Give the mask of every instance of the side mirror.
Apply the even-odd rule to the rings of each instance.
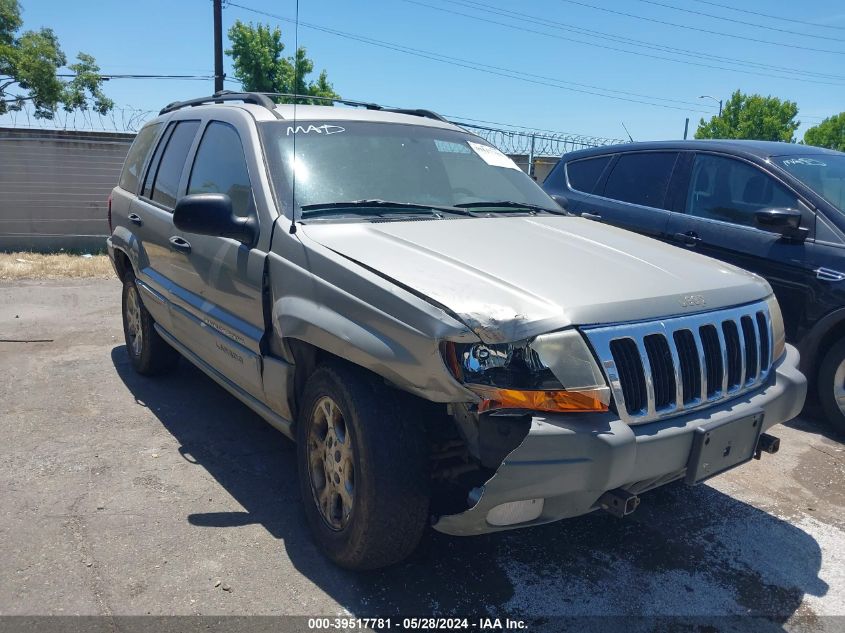
[[[230,197],[226,194],[214,193],[189,194],[179,199],[173,213],[173,222],[176,228],[187,232],[205,235],[231,238],[251,247],[255,242],[257,235],[257,228],[253,217],[244,218],[234,214]]]
[[[768,208],[755,212],[755,222],[757,227],[766,230],[781,234],[785,237],[802,241],[806,238],[808,230],[800,227],[802,216],[801,210],[788,208]]]
[[[551,196],[554,201],[564,210],[568,210],[569,201],[567,197],[563,195],[557,194],[552,194]]]

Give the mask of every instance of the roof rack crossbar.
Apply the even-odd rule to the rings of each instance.
[[[212,103],[222,103],[228,101],[239,101],[262,106],[274,112],[276,104],[269,97],[262,93],[248,92],[218,91],[211,96],[192,99],[184,101],[177,101],[169,104],[163,108],[159,113],[161,115],[186,107],[190,107]]]

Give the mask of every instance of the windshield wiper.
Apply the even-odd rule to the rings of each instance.
[[[392,201],[377,199],[363,199],[359,200],[312,204],[301,206],[303,218],[319,215],[328,215],[342,213],[347,210],[353,214],[368,215],[374,215],[380,217],[388,217],[392,214],[401,213],[426,211],[439,218],[441,213],[468,216],[473,215],[470,211],[462,208],[450,206]],[[394,209],[388,213],[366,213],[367,209]]]
[[[456,204],[455,207],[466,209],[478,209],[482,208],[487,209],[501,208],[526,210],[534,213],[543,212],[558,215],[568,215],[564,210],[555,210],[537,205],[508,200],[502,200],[500,201],[480,201]]]

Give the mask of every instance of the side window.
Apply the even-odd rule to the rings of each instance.
[[[137,193],[139,183],[145,163],[151,152],[154,143],[162,123],[155,123],[146,126],[138,133],[128,152],[119,181],[119,186],[124,189],[133,193]]]
[[[176,125],[163,151],[152,188],[152,199],[167,207],[171,208],[175,206],[177,190],[187,156],[199,126],[199,121],[180,121]]]
[[[769,176],[754,166],[731,158],[715,155],[697,154],[693,166],[690,188],[687,198],[686,212],[690,215],[750,226],[755,225],[755,212],[768,207],[780,207],[797,208],[798,203],[796,196]]]
[[[566,164],[566,171],[569,184],[571,189],[586,193],[592,193],[604,170],[611,160],[612,156],[604,156],[600,157],[574,161]]]
[[[619,158],[607,180],[603,195],[608,198],[639,205],[665,209],[666,195],[678,154],[674,152],[637,152],[622,154]]]
[[[247,217],[253,209],[253,195],[241,141],[236,131],[231,125],[220,122],[211,122],[206,128],[199,145],[191,172],[187,193],[225,193],[231,198],[234,211],[238,216]]]

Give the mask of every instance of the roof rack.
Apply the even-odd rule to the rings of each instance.
[[[262,106],[272,111],[276,114],[275,110],[276,104],[270,97],[279,97],[336,103],[353,107],[361,107],[371,110],[429,118],[443,122],[450,123],[446,118],[430,110],[424,109],[410,109],[386,107],[375,103],[356,101],[338,98],[296,94],[292,93],[248,92],[218,91],[213,96],[174,102],[164,107],[158,114],[162,115],[183,108],[212,103],[222,103],[228,101],[238,101]]]
[[[218,91],[211,96],[192,99],[184,101],[177,101],[169,104],[160,110],[159,116],[186,107],[190,107],[212,103],[222,103],[228,101],[240,101],[244,103],[249,103],[262,106],[273,111],[276,105],[269,97],[262,93],[248,92]]]

